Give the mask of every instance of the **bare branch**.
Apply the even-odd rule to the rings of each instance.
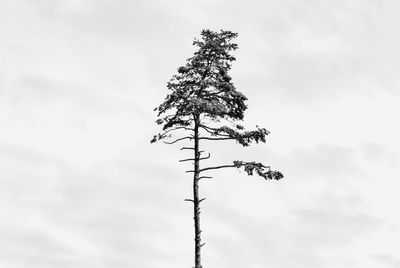
[[[162,134],[164,135],[172,131],[182,129],[193,131],[194,131],[194,129],[182,126],[180,127],[173,128],[171,129],[167,130]]]
[[[187,201],[195,203],[194,202],[194,200],[190,199],[186,199],[183,201]]]
[[[212,179],[212,177],[210,176],[202,176],[198,178],[200,179],[198,180],[205,178]]]
[[[207,157],[198,158],[200,159],[198,160],[202,160],[209,159],[211,155],[210,154],[209,152]]]
[[[200,203],[206,199],[207,198],[203,198],[199,200],[199,204]]]
[[[193,158],[187,158],[189,159],[184,159],[178,161],[180,162],[190,161],[194,161],[197,159]],[[210,154],[209,152],[207,157],[204,157],[200,158],[197,160],[202,160],[209,159],[211,155]]]
[[[203,140],[234,140],[234,138],[230,137],[217,138],[205,137],[201,137],[198,139]]]
[[[227,168],[235,167],[235,165],[221,165],[223,166],[219,166],[204,168],[199,170],[199,172],[203,172],[203,171],[216,169]]]
[[[183,147],[179,150],[186,150],[184,149],[189,150],[195,150],[195,148],[191,147]]]
[[[188,173],[193,173],[195,171],[193,170],[189,170],[184,172]]]
[[[192,161],[196,160],[193,158],[187,158],[189,159],[185,159],[179,160],[179,162]]]
[[[207,243],[203,243],[199,246],[202,247]]]
[[[168,142],[164,141],[165,144],[173,144],[179,141],[186,139],[193,139],[193,137],[191,137],[187,136],[187,137],[180,138],[175,140],[171,142]]]

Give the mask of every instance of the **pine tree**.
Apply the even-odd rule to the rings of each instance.
[[[169,92],[162,104],[155,108],[158,113],[157,124],[162,126],[162,132],[154,136],[151,143],[162,140],[167,144],[174,144],[184,140],[191,141],[192,147],[182,147],[181,150],[189,150],[194,152],[192,158],[180,160],[180,162],[193,161],[193,170],[185,171],[193,174],[193,198],[184,200],[193,203],[195,238],[195,268],[202,268],[201,261],[201,247],[205,244],[201,244],[200,213],[200,203],[205,199],[199,197],[199,180],[212,177],[203,175],[205,171],[224,168],[243,168],[248,175],[256,174],[267,180],[278,180],[284,177],[281,172],[269,169],[270,167],[258,162],[234,161],[230,164],[210,167],[200,167],[200,161],[210,158],[210,153],[207,157],[201,154],[205,151],[200,150],[200,140],[218,141],[227,140],[233,140],[245,147],[253,143],[265,142],[269,132],[264,128],[257,127],[254,131],[247,131],[238,122],[243,120],[244,112],[247,108],[245,102],[247,98],[239,91],[235,87],[228,73],[235,58],[232,54],[239,46],[232,41],[238,34],[230,31],[221,30],[217,32],[209,30],[202,30],[200,39],[195,39],[193,43],[198,49],[191,58],[187,59],[186,64],[178,68],[177,72],[167,84]],[[185,136],[171,140],[173,133],[185,133]]]

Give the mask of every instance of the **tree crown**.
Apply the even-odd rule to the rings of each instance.
[[[153,137],[152,142],[171,137],[171,132],[180,129],[193,130],[192,125],[197,124],[209,137],[202,137],[198,139],[217,140],[234,140],[243,146],[247,146],[254,142],[265,142],[269,131],[261,127],[251,131],[245,131],[243,126],[237,123],[244,119],[244,112],[247,108],[245,102],[247,98],[239,91],[235,87],[229,74],[232,64],[236,59],[232,54],[239,46],[232,41],[237,37],[237,33],[223,30],[217,32],[209,30],[203,30],[199,39],[194,40],[193,45],[198,48],[192,57],[186,60],[186,64],[178,68],[177,72],[167,84],[169,92],[163,103],[154,109],[158,114],[157,124],[162,126],[163,132]],[[258,163],[252,162],[235,161],[233,167],[244,167],[248,174],[252,175],[254,169],[258,175],[264,174],[264,178],[269,178],[279,179],[283,177],[280,172],[276,172],[274,176],[266,176],[263,172],[264,168],[269,168]],[[170,142],[165,142],[170,144],[185,139],[193,139],[189,136]],[[219,125],[222,120],[229,122],[231,126]],[[211,120],[211,124],[203,123],[207,120]]]
[[[186,65],[182,66],[178,68],[178,73],[168,82],[167,86],[170,91],[165,100],[161,105],[156,108],[160,116],[168,111],[173,110],[172,114],[159,119],[158,123],[163,124],[163,129],[165,130],[175,125],[187,125],[187,117],[194,115],[202,115],[217,120],[221,117],[242,120],[243,114],[247,107],[244,102],[248,99],[241,92],[237,91],[228,73],[231,67],[231,62],[236,59],[231,53],[238,48],[237,44],[232,41],[238,34],[227,31],[214,32],[210,30],[202,30],[200,39],[195,39],[193,43],[198,49],[191,58],[187,59]]]

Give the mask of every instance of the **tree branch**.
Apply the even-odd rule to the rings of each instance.
[[[260,176],[267,180],[279,180],[283,178],[283,174],[282,173],[278,171],[274,171],[270,169],[270,166],[266,166],[261,163],[254,162],[234,161],[233,160],[233,165],[224,165],[204,168],[199,170],[199,172],[210,170],[225,168],[230,168],[232,167],[239,168],[243,167],[245,171],[248,175],[252,175],[255,173]]]
[[[180,162],[190,161],[194,161],[197,159],[193,158],[187,158],[189,159],[184,159],[178,161]],[[197,160],[202,160],[209,159],[211,155],[210,154],[209,152],[207,157],[202,157]]]
[[[203,137],[199,137],[200,140],[234,140],[234,138],[229,137],[219,138]]]
[[[182,129],[193,131],[194,131],[194,129],[182,126],[180,127],[173,128],[171,129],[167,130],[162,134],[164,135],[172,131]]]
[[[210,154],[209,152],[207,157],[198,158],[200,159],[198,160],[202,160],[209,159],[211,155]]]
[[[261,163],[253,162],[247,162],[241,161],[235,160],[237,161],[233,161],[235,168],[239,168],[243,167],[245,171],[248,175],[252,175],[255,173],[260,176],[267,180],[279,180],[283,178],[283,174],[282,173],[278,171],[274,171],[270,169],[270,166],[266,166]]]
[[[165,144],[173,144],[179,141],[186,139],[190,139],[190,140],[194,138],[192,137],[187,136],[187,137],[180,138],[175,140],[171,142],[168,142],[164,141]]]
[[[165,131],[170,128],[174,127],[175,125],[182,126],[186,126],[184,127],[190,126],[191,123],[190,122],[194,120],[192,118],[184,119],[182,118],[190,115],[188,114],[182,114],[176,113],[171,119],[167,120],[159,119],[157,123],[162,124],[164,120],[165,123],[162,129]],[[160,113],[159,114],[160,116]],[[159,121],[160,120],[162,121]]]
[[[194,200],[190,199],[186,199],[183,201],[187,201],[195,203],[194,202]]]
[[[202,176],[198,178],[200,179],[198,180],[205,178],[212,179],[212,177],[210,176]]]
[[[214,134],[214,132],[213,132],[209,129],[211,128],[203,125],[199,125],[199,127],[203,128],[204,130],[211,134]],[[214,128],[213,130],[215,130]]]
[[[195,148],[191,147],[183,147],[179,150],[186,150],[184,149],[189,150],[195,150]]]
[[[201,129],[202,128],[209,133],[214,136],[229,137],[231,137],[227,134],[223,134],[219,133],[220,129],[221,128],[214,128],[203,125],[200,125]]]
[[[202,124],[200,124],[199,127],[200,127],[209,132],[210,133],[214,133],[209,131],[211,130],[215,131],[218,130],[218,128],[214,128],[206,126]]]
[[[199,172],[204,172],[202,171],[217,169],[226,168],[235,167],[235,165],[223,165],[221,166],[210,167],[204,168],[199,170]]]
[[[239,131],[243,129],[243,127],[236,125],[237,130],[226,126],[224,126],[217,128],[211,128],[203,125],[202,127],[213,136],[225,137],[223,138],[217,138],[201,137],[201,139],[217,140],[230,139],[236,140],[239,143],[244,146],[250,145],[250,143],[255,142],[257,143],[266,141],[266,136],[270,133],[264,128],[259,128],[257,125],[257,129],[252,131]]]
[[[179,162],[192,161],[196,160],[193,158],[187,158],[189,159],[185,159],[179,160]]]

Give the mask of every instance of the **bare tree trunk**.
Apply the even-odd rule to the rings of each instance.
[[[195,116],[194,137],[194,167],[193,190],[193,195],[194,213],[195,243],[195,268],[202,268],[201,261],[201,240],[200,219],[200,203],[198,190],[199,186],[198,187],[200,169],[199,166],[200,159],[199,142],[199,130],[200,120],[199,115]]]

